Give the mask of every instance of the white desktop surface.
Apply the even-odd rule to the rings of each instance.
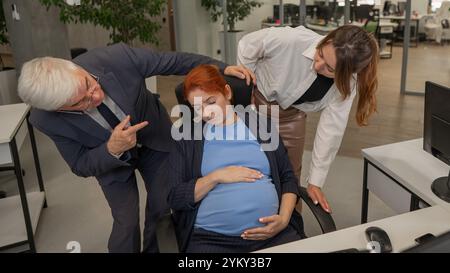
[[[394,28],[398,26],[398,23],[391,22],[387,21],[380,21],[379,23],[379,27],[392,27]]]
[[[403,16],[391,15],[387,15],[389,16],[380,16],[380,19],[398,20],[406,20],[406,18],[403,14]],[[416,16],[411,15],[411,19],[412,21],[416,21],[420,20],[423,16],[424,15],[420,15]]]
[[[350,248],[367,249],[368,240],[366,239],[365,230],[369,227],[375,226],[384,229],[390,238],[394,252],[399,252],[415,245],[415,239],[427,233],[430,233],[436,236],[440,235],[450,230],[450,212],[439,206],[434,206],[384,219],[317,236],[273,247],[257,251],[259,253],[286,253],[331,252]]]
[[[394,179],[430,205],[440,205],[450,212],[450,204],[440,199],[432,192],[431,187],[432,182],[437,178],[449,175],[450,166],[439,160],[423,149],[423,138],[365,149],[362,150],[363,157],[367,159]]]

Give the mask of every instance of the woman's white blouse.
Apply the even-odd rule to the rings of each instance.
[[[317,76],[313,68],[315,51],[317,45],[324,37],[301,26],[296,28],[287,27],[267,28],[248,34],[240,40],[238,48],[238,63],[246,66],[256,74],[258,88],[268,101],[276,101],[284,109],[289,107],[306,92]],[[322,187],[325,182],[329,168],[337,153],[347,124],[349,114],[356,91],[356,73],[351,82],[352,94],[344,100],[334,83],[322,100],[315,102],[309,102],[293,106],[305,112],[315,112],[322,111],[315,136],[312,154],[312,160],[307,181],[311,184]]]

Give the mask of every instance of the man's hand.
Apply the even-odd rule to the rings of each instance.
[[[252,81],[255,86],[256,84],[256,77],[254,73],[246,67],[242,65],[238,65],[240,66],[229,66],[225,68],[224,73],[225,75],[232,76],[242,79],[246,79],[247,86],[248,84],[249,86]]]
[[[324,194],[321,190],[321,188],[311,184],[308,184],[307,191],[309,196],[316,205],[318,204],[322,205],[321,206],[326,212],[331,213],[331,209],[326,199]]]
[[[122,153],[127,151],[136,146],[137,139],[136,138],[136,132],[148,125],[147,121],[142,122],[133,126],[127,127],[130,120],[129,114],[125,119],[120,122],[114,129],[112,133],[110,138],[107,143],[107,148],[110,153],[114,155],[118,155]]]
[[[267,224],[263,227],[254,228],[244,231],[241,237],[246,240],[265,240],[270,238],[276,235],[281,231],[286,228],[289,222],[289,218],[277,214],[271,216],[260,218],[259,221],[264,224]]]

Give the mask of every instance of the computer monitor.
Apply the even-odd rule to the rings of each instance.
[[[383,11],[383,15],[386,16],[394,14],[398,12],[397,5],[396,5],[390,1],[386,1],[384,2]]]
[[[311,16],[309,17],[314,18],[314,17],[318,15],[317,14],[318,6],[316,5],[306,5],[306,16]]]
[[[424,150],[430,153],[437,158],[449,165],[450,165],[450,88],[431,82],[427,81],[425,85],[425,104],[424,127],[424,135],[423,146]],[[440,198],[450,203],[450,172],[449,176],[436,179],[432,184],[432,191]]]
[[[402,251],[404,253],[450,253],[450,232],[446,232],[446,233],[431,239],[430,240],[418,245]]]
[[[318,19],[323,19],[325,23],[325,25],[327,25],[329,20],[331,19],[332,15],[332,7],[324,5],[320,5],[318,6],[317,15]]]
[[[390,13],[390,7],[392,3],[393,2],[388,0],[384,2],[383,10],[383,14],[385,15],[389,15]]]
[[[299,21],[299,6],[294,4],[290,4],[288,3],[283,5],[284,7],[284,22],[287,23],[291,20],[291,23],[298,23]],[[274,10],[273,15],[275,19],[281,19],[280,16],[280,10],[279,5],[275,5],[273,6]]]
[[[345,10],[343,6],[335,6],[334,11],[334,18],[335,16],[336,20],[338,20],[342,17],[344,16],[345,12]]]

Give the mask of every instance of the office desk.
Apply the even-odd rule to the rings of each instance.
[[[46,207],[45,192],[40,167],[33,128],[29,122],[27,117],[29,113],[30,107],[24,103],[0,106],[0,161],[0,171],[14,171],[17,181],[19,191],[19,195],[0,199],[0,250],[5,250],[22,246],[28,244],[31,252],[35,252],[34,233],[36,229],[40,213],[43,207]],[[27,129],[30,139],[39,187],[39,192],[34,192],[26,193],[23,181],[23,176],[19,153],[20,148],[26,137]]]
[[[377,34],[378,42],[380,47],[380,51],[379,53],[381,58],[392,58],[393,51],[394,35],[394,30],[398,25],[399,24],[393,22],[387,21],[380,21],[379,24]],[[390,50],[388,51],[385,50],[388,42],[390,45]],[[382,41],[386,41],[386,44],[382,43]]]
[[[403,14],[403,16],[393,15],[388,15],[386,16],[380,16],[380,19],[393,20],[406,20],[406,18]],[[412,14],[411,19],[411,21],[420,21],[423,17],[424,15],[413,16]]]
[[[423,16],[424,15],[421,15],[417,16],[411,16],[411,21],[416,23],[414,34],[415,35],[409,38],[414,41],[415,41],[415,47],[417,47],[419,38],[418,35],[419,23]],[[390,15],[388,16],[381,16],[380,19],[381,20],[403,21],[407,20],[406,19],[405,16],[402,16]]]
[[[287,23],[282,24],[280,23],[262,23],[261,26],[261,28],[279,27],[285,27],[287,26],[294,27],[294,28],[300,25],[297,24]]]
[[[377,196],[397,213],[402,213],[429,206],[439,205],[450,212],[450,204],[440,199],[432,192],[431,187],[432,182],[438,177],[447,176],[449,171],[449,166],[423,150],[422,146],[423,138],[375,147],[361,150],[364,160],[363,193],[361,219],[361,223],[367,222],[368,206],[368,195],[369,191]]]
[[[450,212],[439,206],[435,206],[400,215],[345,229],[301,240],[258,251],[260,253],[316,252],[331,252],[350,248],[367,249],[368,243],[365,235],[365,231],[368,227],[375,226],[382,228],[388,233],[393,247],[393,252],[399,252],[415,245],[415,239],[427,233],[430,233],[436,236],[440,235],[450,230]]]

